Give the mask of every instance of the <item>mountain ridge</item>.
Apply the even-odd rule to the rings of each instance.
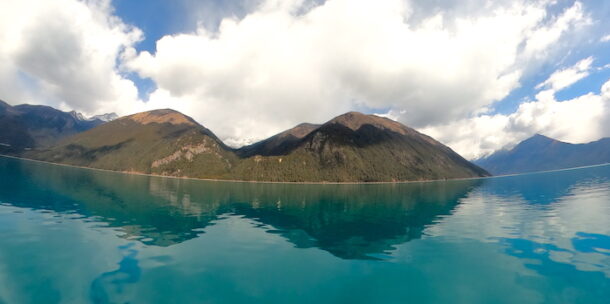
[[[226,150],[224,144],[210,131],[204,127],[192,122],[190,118],[182,118],[176,121],[176,111],[164,109],[145,112],[147,115],[134,114],[117,119],[85,132],[77,134],[64,140],[52,148],[26,153],[26,157],[47,161],[94,168],[143,173],[156,173],[160,175],[171,175],[164,169],[168,163],[184,159],[205,158],[200,161],[205,163],[209,170],[217,174],[216,169],[222,171],[222,163],[220,155]],[[179,170],[172,172],[175,177],[185,175]]]
[[[290,147],[313,131],[321,126],[320,124],[302,123],[301,124],[255,143],[242,147],[236,149],[236,152],[243,157],[248,157],[256,155],[269,156],[275,156],[284,154],[286,150],[292,148]]]
[[[610,162],[610,138],[603,138],[592,142],[580,144],[575,144],[563,142],[540,134],[536,134],[531,137],[524,140],[511,149],[506,149],[498,151],[486,157],[473,161],[478,165],[484,168],[493,174],[512,174],[562,169],[601,164]]]
[[[229,148],[211,131],[184,114],[170,109],[160,109],[122,117],[66,139],[56,146],[27,153],[28,157],[41,160],[95,168],[151,174],[212,179],[255,181],[298,182],[361,182],[404,181],[461,178],[488,176],[486,171],[470,163],[449,148],[431,138],[401,124],[382,117],[352,112],[338,116],[323,125],[301,124],[255,144],[237,149]]]
[[[0,100],[0,141],[1,145],[0,150],[1,153],[19,153],[25,150],[40,147],[50,146],[64,138],[90,129],[104,123],[104,121],[98,120],[80,120],[77,112],[64,112],[48,106],[23,104],[12,106],[5,102]]]

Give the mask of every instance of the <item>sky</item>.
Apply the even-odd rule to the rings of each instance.
[[[610,135],[610,1],[516,0],[325,0],[51,0],[0,0],[0,98],[10,104],[42,104],[91,115],[112,112],[123,115],[159,108],[171,108],[189,115],[218,135],[226,143],[236,147],[263,139],[303,122],[322,123],[338,115],[353,110],[392,118],[435,138],[469,159],[475,159],[512,146],[537,133],[568,142],[585,143]]]

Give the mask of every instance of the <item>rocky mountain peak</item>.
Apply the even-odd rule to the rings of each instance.
[[[126,119],[134,121],[143,124],[160,123],[158,124],[168,123],[174,125],[178,125],[182,124],[196,126],[198,125],[192,118],[174,110],[168,109],[162,109],[158,110],[143,112],[127,116],[120,119]]]
[[[355,131],[359,129],[364,125],[370,125],[374,126],[378,128],[385,129],[404,135],[414,132],[412,130],[405,126],[397,122],[384,117],[379,116],[370,114],[369,115],[358,112],[354,112],[352,111],[336,117],[325,124],[339,124],[349,128]]]

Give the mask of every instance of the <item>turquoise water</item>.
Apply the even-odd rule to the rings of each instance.
[[[127,175],[51,165],[0,157],[0,303],[610,303],[610,166],[480,180],[406,184],[348,185],[295,185],[210,182]]]

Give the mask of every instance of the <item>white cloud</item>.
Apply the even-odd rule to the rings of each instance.
[[[3,0],[0,12],[0,59],[0,86],[1,98],[12,103],[43,103],[66,109],[74,109],[91,114],[112,111],[126,113],[125,109],[140,107],[137,100],[138,91],[134,84],[119,73],[117,65],[117,59],[123,50],[140,40],[142,34],[138,29],[127,26],[114,16],[109,0],[78,1],[74,0]]]
[[[610,34],[608,35],[606,35],[600,38],[600,42],[606,42],[610,41]]]
[[[576,63],[574,66],[554,72],[548,79],[536,86],[537,89],[544,88],[552,89],[554,91],[558,91],[562,89],[566,88],[589,75],[593,61],[593,57],[588,57]]]
[[[411,126],[423,129],[469,157],[484,154],[538,131],[562,139],[585,140],[603,134],[599,121],[609,121],[605,116],[610,84],[605,85],[600,95],[591,94],[572,100],[559,102],[554,99],[554,92],[588,75],[593,58],[587,58],[573,67],[556,73],[543,83],[535,101],[522,104],[516,113],[509,115],[485,115],[488,108],[520,85],[520,79],[570,45],[567,37],[591,22],[579,1],[558,13],[550,13],[551,1],[445,1],[451,5],[440,7],[430,2],[395,0],[382,1],[366,0],[243,0],[243,11],[238,18],[224,18],[217,29],[205,29],[205,19],[197,31],[167,36],[157,41],[157,53],[136,52],[133,47],[143,37],[141,31],[125,24],[115,16],[109,0],[3,0],[0,21],[0,98],[13,103],[42,103],[92,114],[114,111],[124,114],[151,109],[170,107],[190,115],[215,132],[229,144],[239,145],[263,138],[304,121],[321,122],[349,110],[368,109],[391,109],[388,114]],[[122,73],[131,71],[152,79],[157,87],[146,103],[139,101],[137,87]],[[577,112],[579,123],[568,123]]]
[[[330,0],[304,11],[301,6],[312,1],[283,1],[267,0],[241,19],[224,19],[215,33],[200,27],[196,33],[167,36],[158,41],[156,53],[130,51],[125,58],[128,67],[142,76],[152,78],[159,88],[151,96],[152,103],[183,110],[217,133],[222,138],[241,142],[265,137],[303,121],[321,122],[343,112],[359,108],[387,108],[404,113],[402,121],[416,128],[467,117],[505,97],[519,85],[520,78],[534,66],[549,58],[552,46],[568,33],[589,22],[579,1],[556,16],[548,12],[549,1],[527,1],[501,2],[474,1],[472,13],[434,10],[422,15],[421,4],[414,1]]]
[[[474,118],[458,120],[444,125],[432,127],[422,130],[426,133],[444,142],[468,159],[475,159],[489,154],[504,147],[509,147],[537,133],[542,134],[560,140],[573,143],[583,143],[593,141],[610,135],[610,79],[602,87],[599,94],[589,93],[570,100],[556,101],[553,90],[544,90],[536,95],[536,100],[522,103],[516,112],[508,115],[482,115]]]

